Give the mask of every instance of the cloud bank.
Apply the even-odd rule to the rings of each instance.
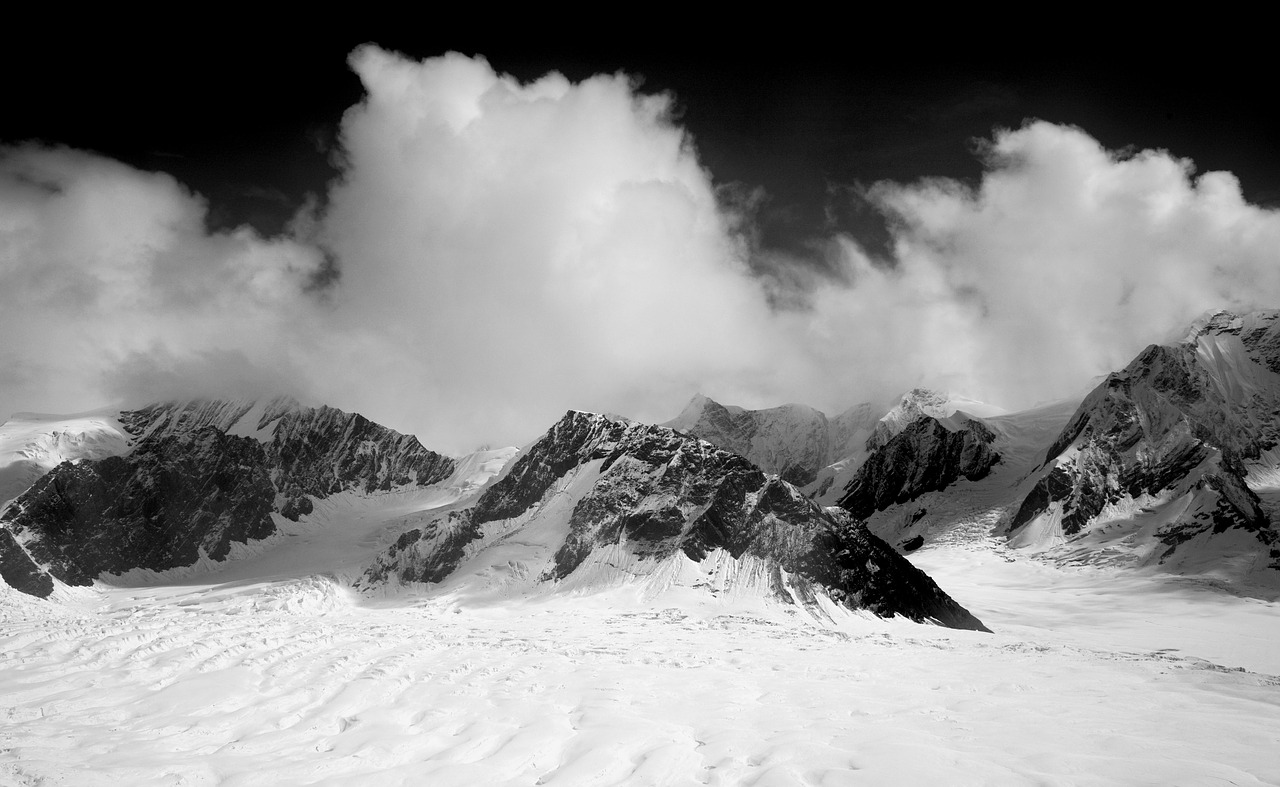
[[[817,295],[814,313],[830,335],[852,335],[880,324],[891,337],[885,347],[867,341],[826,357],[828,363],[895,370],[929,384],[948,386],[1015,408],[1066,395],[1096,376],[1123,366],[1147,344],[1177,339],[1192,319],[1209,308],[1280,308],[1280,213],[1245,203],[1236,177],[1223,171],[1196,175],[1192,162],[1158,150],[1124,153],[1106,150],[1081,129],[1034,121],[1017,130],[998,131],[985,149],[986,173],[975,189],[944,178],[910,184],[878,183],[868,196],[893,219],[895,267],[873,267],[849,239],[843,239],[847,264],[854,273],[851,288],[827,288]]]
[[[1237,180],[1227,172],[1196,174],[1191,163],[1162,151],[1108,152],[1082,129],[1036,122],[995,133],[984,149],[985,175],[974,187],[944,179],[874,185],[866,196],[892,219],[893,259],[871,260],[851,237],[832,235],[825,243],[823,276],[808,275],[800,262],[753,258],[750,227],[722,198],[664,95],[645,95],[624,75],[601,75],[575,84],[554,73],[527,85],[495,72],[483,59],[452,54],[419,62],[369,46],[351,56],[367,95],[341,121],[342,173],[319,208],[298,217],[290,237],[265,239],[248,230],[209,232],[206,203],[166,174],[141,172],[90,153],[29,144],[0,151],[0,409],[60,411],[194,394],[253,395],[276,389],[364,413],[446,451],[529,440],[571,406],[664,421],[696,391],[752,407],[802,400],[833,412],[865,399],[885,399],[917,384],[942,387],[1014,408],[1069,394],[1215,307],[1280,306],[1280,214],[1244,202]]]
[[[413,409],[496,440],[550,424],[569,407],[623,412],[659,419],[693,387],[724,386],[761,367],[779,340],[770,333],[770,313],[719,208],[712,185],[682,129],[669,118],[669,97],[640,95],[625,75],[598,76],[574,85],[555,73],[527,86],[495,73],[486,62],[454,54],[419,63],[367,46],[353,54],[350,63],[365,85],[366,100],[346,113],[341,130],[346,176],[331,192],[319,237],[343,262],[343,286],[336,296],[344,328],[365,333],[388,351],[383,367],[405,379],[400,388],[378,391],[379,410]],[[351,379],[344,396],[369,396],[367,379]]]
[[[99,406],[112,399],[191,394],[206,388],[221,394],[239,389],[229,381],[250,374],[264,387],[292,389],[295,381],[275,371],[289,368],[293,334],[316,315],[313,300],[303,296],[311,280],[324,269],[324,257],[316,247],[287,239],[265,240],[248,229],[211,234],[205,230],[206,204],[167,174],[142,172],[96,155],[68,149],[28,145],[0,149],[0,370],[0,399],[8,408],[57,412]],[[187,369],[156,388],[145,384],[176,364]]]

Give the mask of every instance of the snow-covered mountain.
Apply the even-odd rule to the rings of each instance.
[[[1025,411],[984,417],[971,417],[961,411],[939,418],[923,415],[884,443],[851,471],[836,500],[859,514],[872,532],[903,550],[909,551],[941,536],[954,537],[958,528],[968,534],[961,538],[984,538],[1016,511],[1019,485],[1039,466],[1046,449],[1062,429],[1078,405],[1078,401],[1065,400]]]
[[[983,402],[919,387],[904,394],[891,409],[878,411],[872,403],[861,403],[831,419],[812,407],[796,404],[758,410],[723,405],[697,394],[682,413],[664,425],[688,433],[746,457],[765,470],[801,487],[804,492],[824,505],[841,504],[861,518],[899,498],[912,499],[922,492],[942,488],[961,475],[978,479],[998,457],[987,448],[993,439],[976,418],[997,416],[1004,411]],[[952,458],[932,457],[932,446],[914,445],[929,435],[939,440],[944,432],[961,434],[944,450],[957,454]],[[879,451],[905,431],[910,433],[885,453]],[[880,457],[859,481],[859,473],[872,456]],[[927,468],[908,468],[915,460],[903,453],[917,455]],[[895,479],[901,473],[914,478]],[[863,499],[870,496],[870,510]]]
[[[994,446],[997,435],[980,421],[955,415],[942,419],[922,415],[873,449],[858,469],[837,504],[861,520],[875,512],[916,499],[926,492],[943,490],[962,477],[974,482],[984,478],[1001,458]]]
[[[673,430],[595,414],[572,411],[522,454],[471,507],[450,512],[404,534],[366,573],[364,585],[392,579],[439,583],[455,574],[491,576],[496,584],[524,587],[557,580],[570,586],[612,584],[638,577],[647,582],[703,585],[729,592],[748,583],[779,597],[817,608],[833,600],[851,607],[959,628],[983,628],[981,623],[883,542],[837,511],[824,510],[777,476],[769,476],[741,456]]]
[[[585,588],[631,581],[755,593],[801,604],[820,615],[834,605],[979,630],[983,625],[917,570],[840,510],[824,510],[785,482],[767,475],[742,457],[676,431],[574,411],[519,456],[495,483],[468,483],[461,476],[473,459],[455,460],[427,451],[417,440],[342,411],[275,398],[267,401],[200,401],[158,404],[115,414],[119,431],[110,456],[72,457],[36,480],[0,516],[0,574],[9,586],[46,598],[61,583],[86,586],[101,576],[192,568],[245,552],[247,543],[268,540],[290,521],[289,533],[339,525],[321,502],[342,496],[372,529],[359,546],[369,562],[356,584],[368,588],[413,581],[497,588],[513,585]],[[441,491],[418,498],[402,490],[437,488]],[[491,480],[494,470],[467,475]],[[45,431],[64,428],[50,419]]]
[[[1280,495],[1280,312],[1258,312],[1239,316],[1220,311],[1198,322],[1182,342],[1171,346],[1151,346],[1090,393],[1049,448],[1040,467],[1022,488],[1023,498],[1006,528],[1013,544],[1042,548],[1067,546],[1083,556],[1104,551],[1143,564],[1155,563],[1176,570],[1213,570],[1253,581],[1273,580],[1280,569],[1280,535],[1275,528]]]
[[[334,520],[316,504],[339,495],[363,499],[407,489],[436,490],[425,498],[389,497],[361,508],[376,537],[364,540],[351,580],[368,589],[403,582],[525,591],[621,584],[700,586],[725,591],[747,587],[821,611],[830,603],[960,627],[981,627],[977,620],[878,539],[908,552],[945,533],[998,534],[1011,545],[1078,562],[1109,561],[1274,585],[1280,566],[1280,312],[1208,315],[1178,345],[1150,347],[1083,399],[1010,415],[970,400],[917,388],[879,418],[864,404],[833,418],[800,404],[750,412],[699,396],[666,428],[573,411],[501,472],[489,457],[474,482],[461,480],[459,461],[427,450],[415,438],[330,407],[305,407],[291,399],[182,402],[65,417],[23,415],[0,427],[0,480],[16,493],[0,513],[0,575],[8,585],[44,598],[60,583],[79,585],[137,570],[160,572],[228,558],[245,544],[271,538],[288,521],[305,528]]]
[[[961,427],[974,418],[988,418],[1004,414],[1004,410],[989,404],[951,393],[937,391],[925,388],[916,388],[903,395],[897,403],[876,422],[873,432],[866,444],[866,450],[871,453],[886,445],[890,440],[922,419],[929,418],[945,424]]]
[[[821,501],[835,503],[862,519],[893,504],[913,500],[926,492],[944,489],[962,476],[971,480],[981,479],[1001,458],[992,447],[995,437],[978,417],[1001,414],[999,409],[975,400],[918,387],[906,393],[899,402],[878,420],[861,450],[848,455],[825,470],[820,481],[809,491]]]
[[[907,551],[960,527],[977,539],[993,532],[1015,547],[1037,551],[1057,560],[1093,564],[1108,562],[1185,573],[1208,573],[1247,585],[1280,583],[1280,355],[1280,311],[1236,315],[1219,311],[1198,321],[1181,343],[1148,347],[1124,369],[1109,376],[1080,402],[1065,401],[1022,412],[999,415],[933,407],[933,397],[912,391],[898,413],[882,420],[838,501],[879,536]]]
[[[260,401],[195,401],[159,404],[94,419],[94,439],[56,439],[80,427],[81,419],[21,419],[22,439],[12,440],[27,445],[58,445],[61,462],[39,477],[0,514],[0,575],[12,586],[45,597],[54,590],[50,575],[67,584],[85,585],[104,572],[119,573],[140,568],[158,571],[193,564],[202,558],[222,559],[234,544],[269,536],[277,528],[273,513],[293,521],[312,510],[314,501],[348,489],[370,492],[400,486],[429,486],[451,476],[457,462],[423,448],[416,439],[330,407],[306,408],[288,398]],[[41,469],[41,458],[17,452],[28,460],[10,475]]]

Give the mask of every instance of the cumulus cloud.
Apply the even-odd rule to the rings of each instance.
[[[973,186],[943,179],[874,185],[866,198],[891,218],[891,258],[872,260],[854,238],[832,233],[819,243],[822,276],[783,259],[753,260],[749,202],[724,200],[663,95],[645,95],[624,75],[601,75],[575,84],[554,73],[527,85],[495,72],[485,60],[452,54],[419,62],[369,46],[350,57],[367,95],[343,117],[339,132],[341,172],[325,199],[301,212],[285,238],[264,238],[247,229],[210,232],[205,202],[166,174],[142,172],[89,153],[28,144],[0,151],[0,407],[70,411],[106,403],[190,395],[254,395],[278,390],[361,412],[448,452],[532,439],[569,407],[618,412],[653,421],[671,418],[695,391],[751,407],[803,400],[833,412],[865,399],[885,400],[913,386],[930,384],[1016,408],[1074,392],[1212,307],[1280,306],[1280,213],[1245,203],[1233,175],[1195,172],[1191,163],[1161,151],[1108,152],[1081,129],[1042,123],[996,133],[984,151],[986,174]]]
[[[271,377],[285,362],[298,327],[314,316],[311,300],[301,295],[326,262],[317,248],[287,240],[264,240],[248,229],[209,234],[204,227],[206,204],[166,174],[142,172],[93,154],[61,148],[27,145],[0,149],[0,335],[0,366],[22,372],[0,378],[0,399],[13,408],[55,411],[100,406],[126,388],[134,395],[146,395],[145,374],[128,387],[121,384],[121,369],[140,370],[141,359],[153,358],[157,369],[176,358],[218,357],[231,352],[260,370],[253,377]],[[177,390],[171,380],[155,392],[173,394]],[[288,385],[287,375],[278,374],[281,387]]]
[[[1193,163],[1164,151],[1109,152],[1082,129],[1033,121],[1020,129],[997,132],[985,151],[986,174],[974,189],[952,180],[936,179],[910,184],[879,183],[869,196],[892,217],[896,267],[873,267],[848,238],[844,241],[853,287],[825,289],[815,297],[813,324],[829,335],[883,337],[876,341],[853,342],[824,355],[822,363],[880,370],[891,386],[914,382],[947,386],[1014,407],[1068,395],[1093,377],[1123,366],[1148,343],[1171,340],[1204,310],[1221,307],[1240,309],[1280,307],[1280,213],[1245,203],[1236,177],[1224,172],[1195,173]]]
[[[344,176],[331,192],[320,238],[343,261],[344,279],[337,301],[342,320],[377,344],[384,360],[377,372],[400,375],[401,387],[378,391],[378,411],[445,421],[494,441],[550,422],[569,407],[612,410],[660,420],[694,389],[742,379],[774,362],[778,338],[770,329],[770,313],[717,204],[714,189],[681,128],[671,120],[669,97],[641,95],[624,75],[600,75],[574,85],[555,73],[527,85],[495,73],[485,61],[453,54],[420,63],[369,46],[354,53],[350,61],[368,96],[344,116],[340,137],[346,160]],[[351,388],[377,386],[377,377],[348,379]]]

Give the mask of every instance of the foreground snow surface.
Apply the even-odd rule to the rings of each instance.
[[[368,600],[321,576],[90,590],[59,607],[0,588],[0,783],[7,784],[724,784],[1252,784],[1280,782],[1280,611],[1275,603],[1235,597],[1186,583],[1053,567],[962,545],[923,550],[915,559],[998,633],[991,635],[852,616],[822,626],[793,609],[758,600],[718,601],[690,589],[643,601],[628,590],[478,604],[457,593],[439,597],[405,593]]]

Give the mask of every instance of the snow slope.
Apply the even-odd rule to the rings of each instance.
[[[925,547],[914,558],[993,624],[991,635],[851,615],[821,624],[793,608],[762,600],[686,594],[642,601],[629,589],[497,603],[459,593],[362,597],[326,576],[190,576],[179,584],[81,589],[59,606],[0,589],[0,784],[346,785],[871,784],[1274,784],[1280,780],[1276,730],[1280,728],[1280,611],[1274,603],[1232,597],[1168,580],[1043,565],[971,543]]]
[[[39,478],[62,462],[81,459],[97,459],[127,453],[132,439],[121,425],[118,409],[105,409],[74,415],[59,415],[19,413],[0,424],[0,510]]]

